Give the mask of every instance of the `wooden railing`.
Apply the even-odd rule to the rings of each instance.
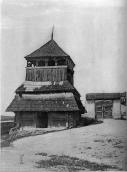
[[[67,79],[67,66],[54,66],[50,67],[49,66],[45,67],[26,67],[26,81],[57,81],[55,82],[63,81]]]

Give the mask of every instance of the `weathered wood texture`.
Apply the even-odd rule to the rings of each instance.
[[[112,118],[112,108],[113,104],[112,100],[98,100],[100,101],[95,101],[95,109],[96,117],[99,118]]]
[[[16,123],[20,125],[22,127],[28,126],[35,127],[36,127],[36,112],[16,112]]]
[[[60,68],[56,67],[58,68],[50,68],[52,67],[46,68],[34,68],[30,67],[32,68],[26,68],[26,81],[54,81],[58,82],[61,81],[65,81],[67,78],[67,68],[63,67],[62,69],[62,67]]]
[[[17,112],[16,115],[16,123],[20,125],[22,127],[29,127],[40,128],[55,127],[59,127],[72,128],[76,126],[79,122],[80,118],[80,114],[79,116],[78,112],[71,112],[73,113],[67,112],[50,112],[46,113],[42,112]]]
[[[59,111],[60,112],[64,111],[68,112],[73,111],[73,112],[81,110],[77,103],[73,94],[73,93],[58,93],[56,94],[52,94],[28,95],[22,95],[22,97],[21,97],[17,95],[8,108],[8,112],[9,111],[13,110],[13,112],[36,112],[34,111],[39,112],[37,111],[44,112],[55,112]]]
[[[39,128],[47,128],[48,126],[48,113],[46,112],[37,112],[36,115],[36,127]]]
[[[67,123],[67,113],[65,112],[66,113],[59,112],[55,113],[51,112],[52,113],[48,113],[48,127],[66,127]]]
[[[61,127],[72,128],[76,126],[79,122],[80,118],[80,114],[79,116],[78,112],[71,112],[73,113],[69,112],[59,112],[55,113],[51,112],[52,113],[48,113],[48,127],[53,127],[53,126],[57,127]]]
[[[69,112],[68,115],[68,121],[67,119],[68,123],[68,128],[72,128],[77,126],[80,120],[80,117],[79,112]]]
[[[120,99],[120,93],[90,93],[86,94],[86,100],[116,100]]]

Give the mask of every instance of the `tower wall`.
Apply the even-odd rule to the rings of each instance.
[[[67,80],[73,85],[73,73],[72,71],[67,69],[67,66],[48,66],[46,67],[26,67],[26,79],[25,79],[26,81],[41,82],[49,81],[54,82],[64,81]]]
[[[48,81],[57,81],[55,82],[63,81],[67,80],[67,67],[35,67],[37,68],[32,67],[28,68],[27,66],[26,71],[26,81],[43,81],[41,82]]]

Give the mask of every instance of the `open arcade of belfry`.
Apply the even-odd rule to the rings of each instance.
[[[50,38],[52,39],[38,49],[33,52],[25,57],[27,63],[26,68],[26,74],[25,81],[16,89],[15,93],[16,93],[15,97],[7,108],[6,111],[15,113],[15,120],[16,124],[22,127],[46,128],[49,127],[63,127],[70,128],[78,126],[81,120],[81,115],[85,114],[90,117],[97,118],[95,119],[104,118],[121,118],[127,116],[127,92],[117,93],[86,93],[86,103],[85,108],[80,98],[81,96],[77,89],[74,86],[74,70],[75,64],[69,55],[63,51],[55,41],[53,37],[53,31]]]

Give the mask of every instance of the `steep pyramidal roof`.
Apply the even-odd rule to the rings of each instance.
[[[70,56],[66,54],[59,46],[52,38],[50,41],[49,41],[38,49],[25,57],[27,60],[27,58],[38,57],[49,57],[47,56],[54,57],[59,57],[57,56],[62,57],[66,57]]]

